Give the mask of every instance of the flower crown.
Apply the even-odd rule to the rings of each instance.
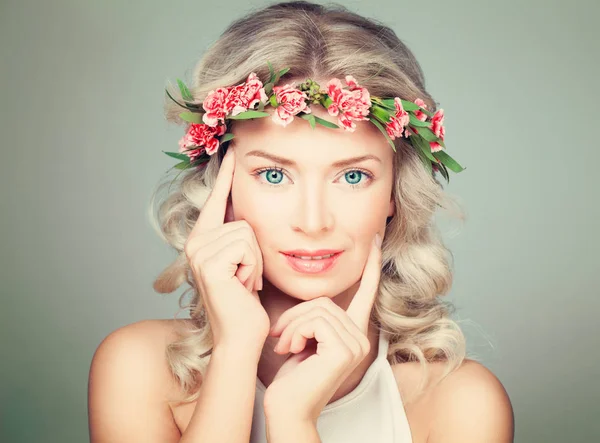
[[[200,105],[195,102],[187,86],[179,78],[177,81],[184,103],[179,103],[166,91],[169,98],[190,112],[181,112],[180,117],[189,123],[186,134],[179,140],[179,152],[162,152],[181,161],[173,167],[178,169],[201,168],[219,148],[235,137],[232,133],[226,133],[228,120],[256,119],[271,116],[274,122],[284,127],[290,123],[296,115],[308,121],[313,129],[318,124],[331,128],[341,128],[352,133],[356,127],[356,121],[369,120],[381,131],[395,152],[394,138],[406,137],[420,156],[430,173],[439,172],[449,182],[448,168],[457,173],[465,169],[461,166],[444,151],[444,112],[441,108],[434,114],[427,110],[427,106],[421,98],[411,102],[398,97],[382,98],[371,96],[366,88],[360,86],[352,76],[345,76],[346,89],[338,78],[330,79],[324,91],[314,80],[308,79],[295,87],[289,84],[274,86],[287,71],[289,67],[276,73],[268,61],[270,80],[264,86],[255,73],[250,73],[245,82],[236,86],[218,88],[210,92]],[[317,104],[325,107],[331,116],[337,116],[339,125],[320,118],[311,113],[310,104]],[[263,111],[268,104],[276,109],[272,115]]]

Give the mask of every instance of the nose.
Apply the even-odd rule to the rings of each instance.
[[[330,231],[334,223],[334,219],[331,205],[329,201],[326,187],[313,183],[307,183],[301,187],[296,206],[295,216],[293,220],[294,225],[293,227],[295,231],[300,231],[312,235]]]

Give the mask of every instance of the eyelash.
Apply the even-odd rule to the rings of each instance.
[[[369,172],[363,169],[359,168],[353,168],[343,171],[343,174],[345,174],[348,172],[359,171],[367,177],[367,183],[373,180],[374,176]],[[268,171],[275,170],[285,175],[283,169],[278,167],[273,166],[271,167],[266,167],[255,171],[252,175],[257,176],[257,177],[264,172]],[[363,187],[367,184],[349,184],[354,189]],[[279,187],[279,184],[274,184],[266,182],[264,183],[272,187]]]

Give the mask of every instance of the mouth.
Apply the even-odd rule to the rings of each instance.
[[[324,272],[330,269],[335,263],[343,251],[337,250],[320,250],[316,251],[296,250],[282,252],[288,263],[295,271],[303,273],[308,273],[312,274]]]

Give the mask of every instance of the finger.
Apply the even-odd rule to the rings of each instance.
[[[229,147],[222,161],[216,181],[210,194],[201,210],[197,221],[190,234],[190,236],[194,235],[198,232],[214,228],[224,224],[227,206],[227,202],[231,189],[235,167],[235,158],[234,149]]]
[[[238,220],[223,225],[208,231],[204,231],[188,241],[186,248],[188,255],[194,255],[198,250],[206,251],[208,247],[214,249],[214,245],[209,247],[212,243],[220,243],[221,239],[227,237],[231,237],[231,232],[235,233],[236,238],[241,237],[248,238],[256,254],[258,265],[253,273],[253,283],[251,288],[257,291],[262,278],[263,266],[263,257],[254,232],[250,225],[244,220]],[[244,284],[244,281],[239,273],[237,275]],[[245,280],[249,276],[244,274]]]
[[[202,257],[200,260],[200,271],[203,277],[207,277],[213,279],[217,276],[230,278],[237,277],[240,282],[250,283],[244,286],[252,293],[252,282],[249,278],[253,272],[257,262],[254,250],[247,238],[241,236],[235,237],[235,232],[231,232],[231,241],[223,245],[223,241],[216,240],[209,244],[201,251]],[[225,269],[225,275],[222,274]]]
[[[328,297],[319,297],[319,298],[304,302],[289,309],[282,314],[277,320],[271,329],[269,335],[277,337],[286,329],[289,324],[299,317],[315,311],[326,310],[339,319],[347,329],[357,334],[357,336],[363,334],[357,326],[348,316],[346,311],[339,306]]]
[[[342,366],[346,366],[355,361],[357,357],[347,344],[353,338],[347,334],[341,336],[329,321],[323,317],[319,316],[308,320],[298,326],[294,332],[294,351],[302,346],[297,352],[301,352],[304,348],[306,341],[313,338],[318,342],[317,347],[317,354],[322,350],[328,350],[337,354],[336,357],[341,357],[334,360]]]
[[[373,241],[371,244],[371,249],[364,268],[359,287],[351,302],[346,312],[348,315],[366,336],[368,328],[371,311],[378,291],[381,273],[382,256],[380,247]]]
[[[282,313],[277,320],[270,330],[269,335],[274,336],[278,336],[289,323],[296,318],[305,314],[313,309],[316,305],[316,299],[304,302],[301,302],[289,309]]]
[[[259,269],[263,267],[258,265],[262,262],[262,255],[253,231],[251,227],[243,220],[242,221],[231,223],[232,226],[225,226],[218,228],[222,232],[218,238],[211,237],[211,242],[202,244],[199,248],[203,255],[210,255],[215,253],[221,246],[224,242],[229,244],[238,239],[243,239],[247,241],[255,256],[257,265],[252,267],[248,267],[241,264],[238,268],[236,275],[240,281],[251,292],[257,289],[259,276]],[[204,235],[211,236],[210,232]]]
[[[325,318],[337,332],[339,336],[343,338],[347,345],[354,353],[358,354],[365,351],[356,335],[356,326],[352,325],[353,331],[349,331],[344,323],[340,319],[325,308],[316,308],[304,315],[297,318],[288,325],[282,333],[274,352],[283,353],[291,352],[295,353],[300,352],[306,345],[306,340],[303,336],[296,333],[298,326],[310,320],[320,317]]]

